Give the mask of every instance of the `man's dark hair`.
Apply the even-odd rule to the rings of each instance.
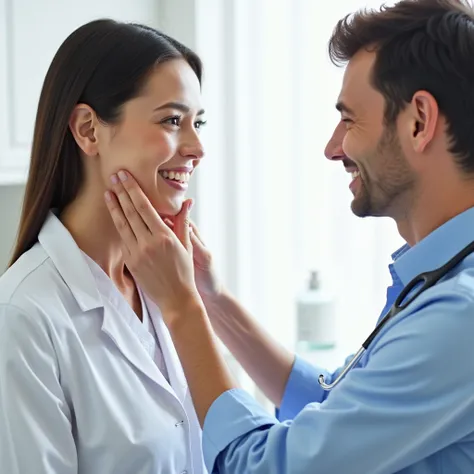
[[[398,115],[412,99],[415,92],[422,90],[429,92],[436,99],[440,112],[446,119],[451,143],[450,150],[462,170],[468,173],[474,173],[474,10],[470,2],[459,0],[403,0],[391,7],[383,6],[378,10],[361,10],[345,17],[337,23],[329,43],[329,54],[332,62],[337,65],[344,65],[361,49],[375,51],[376,55],[372,73],[372,86],[385,97],[385,121],[387,125],[393,124]]]

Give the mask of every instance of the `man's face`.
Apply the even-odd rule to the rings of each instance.
[[[347,171],[352,174],[351,190],[354,196],[351,206],[354,213],[359,217],[376,216],[394,216],[398,211],[402,200],[413,187],[415,182],[415,175],[408,163],[401,146],[396,123],[388,126],[384,124],[384,97],[371,86],[370,76],[376,53],[361,51],[352,58],[345,71],[342,89],[336,106],[341,114],[341,119],[326,147],[325,154],[328,159],[342,161]]]

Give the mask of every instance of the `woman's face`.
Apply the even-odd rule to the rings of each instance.
[[[111,175],[122,169],[129,170],[137,180],[155,208],[162,215],[176,215],[182,206],[193,171],[205,154],[199,136],[200,129],[204,122],[199,79],[186,61],[179,59],[168,61],[158,66],[150,76],[140,96],[125,103],[122,110],[119,123],[112,126],[99,122],[95,129],[97,148],[98,171],[105,187],[108,188]]]

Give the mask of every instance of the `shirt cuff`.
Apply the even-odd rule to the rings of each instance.
[[[209,473],[213,472],[215,462],[219,454],[223,451],[234,441],[246,434],[254,430],[262,427],[276,424],[278,421],[265,410],[246,392],[240,389],[233,389],[224,393],[213,402],[205,418],[203,429],[203,446],[204,460]]]
[[[295,361],[287,383],[281,405],[278,411],[278,421],[293,420],[298,414],[307,404],[317,402],[321,403],[326,397],[325,391],[323,390],[318,381],[319,375],[323,374],[327,383],[330,374],[320,367],[314,366],[297,356]]]

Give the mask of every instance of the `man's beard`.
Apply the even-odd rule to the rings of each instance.
[[[397,212],[398,205],[414,186],[415,182],[415,176],[404,155],[394,127],[389,126],[384,129],[374,152],[363,161],[378,171],[371,176],[376,176],[375,180],[369,176],[361,164],[360,173],[360,184],[352,202],[351,207],[354,214],[359,217],[367,217],[372,216],[377,217],[386,216],[393,217]]]

